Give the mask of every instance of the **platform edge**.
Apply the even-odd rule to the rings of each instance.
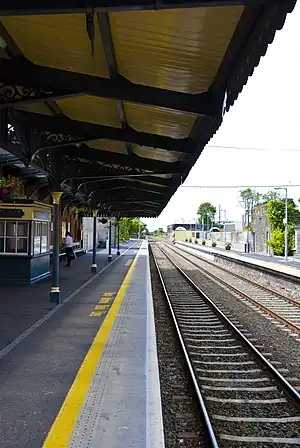
[[[148,242],[146,248],[148,253],[146,266],[147,272],[147,287],[146,291],[147,303],[147,340],[146,363],[147,387],[147,410],[146,414],[147,418],[146,425],[147,430],[146,439],[146,448],[164,448],[164,433],[161,400],[161,395],[158,360],[157,354],[156,333],[155,327],[154,312],[152,290],[150,270],[149,253]]]

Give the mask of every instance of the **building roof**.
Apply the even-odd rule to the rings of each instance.
[[[158,216],[178,187],[183,182],[207,143],[221,125],[224,112],[229,110],[272,41],[276,30],[282,28],[287,13],[292,11],[296,0],[289,0],[272,2],[265,0],[233,1],[186,1],[182,0],[151,2],[146,0],[105,2],[94,0],[90,9],[83,0],[55,0],[51,2],[31,0],[11,0],[0,7],[0,102],[2,123],[6,121],[14,130],[8,135],[3,125],[1,139],[3,147],[48,175],[53,189],[60,185],[112,215],[153,217]]]

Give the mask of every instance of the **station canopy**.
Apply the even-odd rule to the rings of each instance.
[[[292,11],[296,0],[201,1],[99,0],[2,0],[0,6],[0,62],[1,160],[11,154],[15,164],[31,170],[37,181],[42,180],[43,189],[48,181],[48,190],[62,189],[68,202],[97,205],[101,213],[112,216],[134,216],[155,217],[160,214],[178,187],[185,179],[204,147],[220,126],[225,112],[229,110],[272,41],[277,29],[282,28],[287,14]]]

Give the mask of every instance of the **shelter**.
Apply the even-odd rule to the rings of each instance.
[[[65,208],[70,203],[88,204],[102,216],[134,216],[155,217],[160,214],[178,187],[185,179],[204,147],[220,126],[225,112],[229,110],[272,40],[276,31],[283,26],[287,13],[292,11],[296,0],[213,0],[164,0],[157,2],[146,0],[89,0],[39,0],[6,0],[0,6],[0,145],[13,156],[15,164],[31,170],[30,185],[40,201],[54,191],[54,211],[58,217],[61,197]],[[54,226],[55,235],[60,229]]]

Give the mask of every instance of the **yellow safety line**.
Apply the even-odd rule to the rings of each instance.
[[[142,245],[129,269],[113,303],[106,317],[97,333],[89,350],[81,366],[71,387],[59,412],[53,424],[43,445],[44,448],[68,448],[70,440],[79,416],[81,409],[91,385],[97,366],[100,360],[106,343],[131,279],[136,262],[143,244]]]

